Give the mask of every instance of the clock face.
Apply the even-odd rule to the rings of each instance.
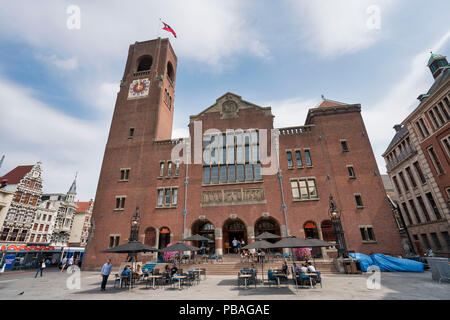
[[[148,78],[144,78],[146,79],[141,79],[133,80],[130,86],[128,95],[128,99],[135,99],[148,96],[149,92],[150,82]]]

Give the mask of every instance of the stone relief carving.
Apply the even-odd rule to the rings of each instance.
[[[236,102],[232,100],[231,101],[231,97],[227,97],[227,100],[222,103],[222,105],[221,118],[224,119],[234,118],[238,117],[238,106]]]
[[[240,189],[206,191],[202,191],[202,206],[230,205],[250,204],[261,203],[266,203],[264,189],[260,188],[253,188],[245,189]]]

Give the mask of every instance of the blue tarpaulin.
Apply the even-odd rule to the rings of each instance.
[[[372,265],[378,266],[381,271],[400,272],[424,272],[424,264],[413,260],[393,257],[382,254],[373,254],[369,256],[361,253],[350,253],[349,255],[360,263],[362,272],[367,272],[367,269]]]
[[[381,254],[372,254],[371,256],[373,263],[379,267],[381,271],[400,272],[424,272],[424,263],[408,259],[398,258],[385,255]]]
[[[367,272],[367,270],[372,264],[373,266],[373,262],[370,256],[360,253],[350,253],[349,256],[355,259],[360,263],[361,271],[363,272]]]

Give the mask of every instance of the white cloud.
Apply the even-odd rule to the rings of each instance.
[[[88,1],[78,1],[81,15],[81,28],[69,30],[65,24],[69,16],[66,12],[67,6],[72,3],[44,0],[27,3],[27,8],[23,11],[23,4],[12,2],[4,3],[0,12],[0,34],[15,41],[24,41],[38,49],[52,48],[58,56],[76,56],[80,65],[101,68],[105,66],[114,59],[123,59],[130,43],[151,39],[158,36],[171,38],[171,42],[178,56],[187,59],[192,59],[220,68],[226,66],[226,60],[238,53],[243,53],[263,57],[267,55],[268,51],[254,27],[247,23],[245,13],[251,10],[251,6],[240,1],[212,1],[202,0],[180,1],[175,0],[161,1],[149,1],[141,0],[130,2],[114,0],[108,1],[108,6],[103,3]],[[173,39],[171,34],[163,30],[159,18],[165,20],[177,33],[179,39]]]
[[[411,58],[409,62],[409,71],[399,79],[395,79],[395,84],[390,91],[386,93],[383,97],[373,105],[366,106],[362,112],[369,135],[372,143],[379,167],[382,172],[386,172],[384,159],[380,155],[385,151],[395,132],[392,128],[396,124],[401,123],[413,109],[417,106],[419,102],[416,98],[422,93],[426,93],[433,82],[433,78],[429,70],[426,65],[430,55],[430,49],[428,48],[422,51]],[[439,52],[450,41],[450,30],[443,35],[430,47],[433,52]]]
[[[292,13],[299,31],[299,39],[303,44],[304,39],[309,49],[324,57],[335,57],[343,54],[352,53],[369,47],[375,43],[380,37],[383,29],[383,19],[390,7],[391,1],[387,0],[357,0],[335,1],[324,0],[306,1],[301,1],[291,0]],[[380,29],[368,27],[368,20],[376,18],[374,11],[367,9],[374,5],[379,8],[380,16]]]
[[[89,121],[77,119],[62,113],[36,99],[34,91],[4,80],[0,78],[0,111],[2,122],[2,128],[0,142],[0,151],[7,154],[1,170],[2,174],[12,169],[18,165],[33,164],[40,160],[43,162],[44,192],[66,192],[73,180],[75,172],[79,170],[78,189],[78,198],[88,200],[94,196],[109,125],[109,119],[103,119],[96,121]]]
[[[277,101],[273,101],[262,104],[265,106],[267,105],[272,107],[272,112],[275,116],[274,121],[274,127],[277,128],[297,126],[303,126],[306,119],[308,109],[315,107],[318,103],[317,99],[306,99],[299,97],[294,98]]]
[[[78,62],[77,58],[74,57],[65,59],[59,58],[55,55],[46,56],[41,54],[37,54],[36,57],[37,59],[46,63],[52,65],[56,66],[59,69],[67,71],[75,70],[78,66]]]

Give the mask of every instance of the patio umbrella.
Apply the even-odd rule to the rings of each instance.
[[[129,241],[131,242],[122,245],[104,250],[104,252],[109,253],[125,253],[132,254],[135,259],[138,252],[156,252],[159,250],[157,249],[149,246],[142,243],[138,241]],[[130,291],[131,289],[131,282],[130,284]]]
[[[301,239],[294,237],[296,236],[291,236],[283,239],[272,245],[273,248],[290,248],[293,262],[294,262],[294,259],[292,251],[293,248],[309,248],[311,243],[306,239]],[[294,272],[293,275],[296,285],[298,291],[297,279]]]
[[[210,239],[206,237],[202,236],[198,234],[191,236],[187,238],[183,239],[183,241],[200,241],[202,242],[202,246],[203,246],[203,242],[205,241],[210,242]]]
[[[199,248],[192,246],[186,244],[181,242],[179,242],[175,244],[165,248],[158,250],[161,252],[172,252],[191,251],[196,251],[200,250]]]
[[[157,249],[149,246],[137,241],[131,241],[131,242],[111,248],[104,250],[104,252],[109,253],[130,253],[135,254],[139,252],[155,252],[159,250]]]
[[[209,239],[205,237],[198,234],[191,236],[182,240],[186,241],[208,241]]]
[[[182,242],[179,242],[175,244],[165,248],[158,250],[161,252],[180,252],[180,253],[184,251],[198,251],[201,249],[196,247],[188,245]],[[180,259],[181,262],[181,255],[179,255]]]
[[[297,238],[295,236],[291,236],[283,239],[273,244],[272,243],[272,248],[303,248],[310,247],[310,242],[307,241],[307,239],[303,239]]]
[[[273,234],[269,232],[263,232],[263,233],[255,237],[255,238],[259,240],[266,239],[276,239],[281,238],[280,236]]]
[[[270,243],[264,240],[258,240],[242,248],[243,249],[269,249],[273,247],[273,244]],[[262,281],[264,281],[264,260],[262,260],[262,265],[261,263],[262,269]]]
[[[333,246],[330,243],[319,239],[309,238],[308,239],[304,239],[309,243],[309,247],[324,247]]]

